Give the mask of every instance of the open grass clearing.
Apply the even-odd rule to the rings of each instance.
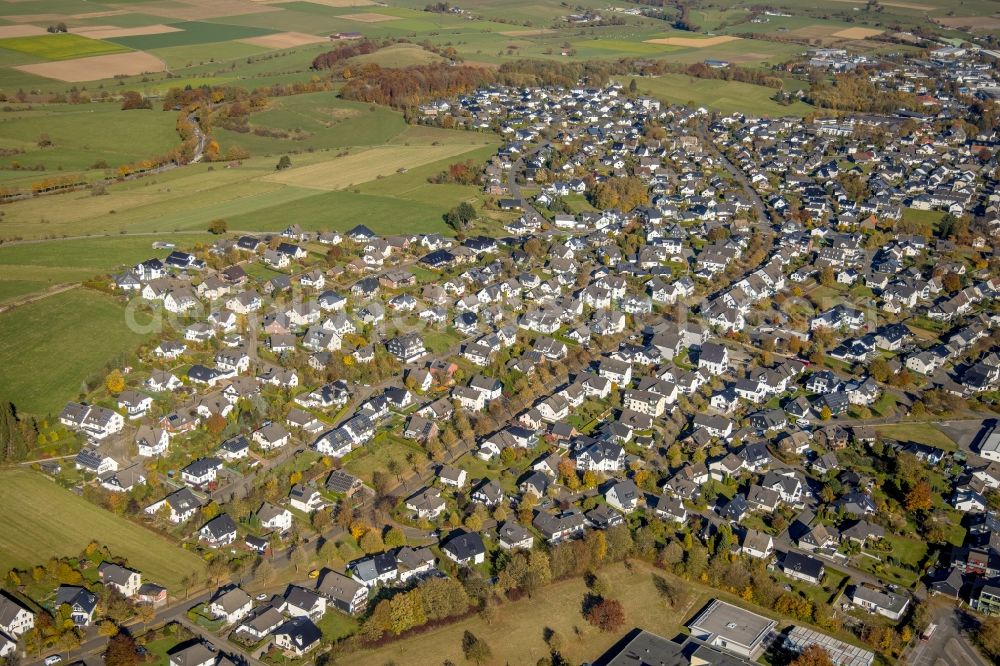
[[[42,282],[45,287],[60,283],[82,281],[100,273],[108,272],[123,266],[133,266],[141,261],[153,257],[164,258],[170,251],[165,249],[154,249],[150,246],[156,240],[168,240],[180,245],[189,245],[208,241],[210,236],[206,235],[187,234],[181,235],[160,234],[147,236],[114,236],[69,240],[57,240],[39,243],[0,246],[0,282],[8,280],[30,280]]]
[[[267,52],[269,47],[256,46],[246,41],[226,41],[214,43],[176,46],[153,49],[148,52],[165,61],[171,69],[191,68],[206,64],[216,65],[224,62],[236,60],[242,61],[249,57]],[[147,95],[153,93],[162,92],[160,88],[152,89],[145,86],[139,89]],[[207,80],[219,84],[225,83],[225,80],[216,78]],[[176,85],[166,80],[167,88]]]
[[[931,423],[899,423],[901,424],[878,425],[874,427],[877,433],[882,437],[902,442],[910,442],[935,447],[947,451],[957,450],[957,444],[941,430]]]
[[[204,576],[205,566],[201,559],[164,538],[88,502],[39,474],[23,469],[0,470],[0,500],[4,507],[4,529],[0,531],[0,569],[5,570],[11,567],[27,567],[44,562],[51,556],[77,556],[91,540],[97,540],[116,555],[126,557],[130,566],[140,569],[145,580],[162,584],[175,593],[180,589],[182,579],[187,575]]]
[[[546,629],[554,630],[566,639],[562,657],[572,664],[594,659],[621,638],[620,632],[605,633],[588,624],[581,614],[582,603],[588,590],[582,578],[574,578],[546,586],[531,597],[500,606],[498,619],[489,625],[477,615],[377,649],[358,653],[358,663],[382,664],[391,663],[401,666],[422,666],[427,663],[427,655],[433,654],[435,661],[450,660],[455,663],[466,663],[461,648],[462,635],[467,629],[491,646],[494,657],[493,663],[533,664],[550,656],[544,637]],[[693,593],[689,586],[637,560],[629,567],[619,564],[603,568],[599,575],[607,581],[614,597],[624,605],[626,627],[639,627],[670,638],[682,628],[682,622],[704,605],[710,595],[700,590]],[[660,600],[653,576],[665,577],[685,589],[689,599],[687,607],[671,612]]]
[[[131,329],[126,320],[126,309],[108,295],[78,288],[17,307],[0,315],[0,396],[15,403],[20,411],[40,415],[57,413],[67,401],[77,396],[84,381],[94,376],[107,363],[146,339],[146,334]]]
[[[421,166],[444,159],[461,155],[478,148],[472,144],[448,144],[435,146],[394,146],[376,147],[346,156],[309,166],[293,168],[263,177],[266,181],[324,190],[340,190],[398,173],[402,169],[408,169]]]
[[[86,191],[8,203],[2,231],[6,238],[47,238],[89,234],[146,233],[170,236],[187,231],[203,232],[211,220],[224,217],[232,230],[275,231],[287,225],[288,215],[298,216],[309,228],[345,230],[353,226],[352,217],[361,216],[386,233],[447,231],[440,216],[458,201],[479,195],[477,188],[452,185],[431,185],[426,178],[443,169],[455,158],[446,158],[358,186],[355,192],[325,192],[261,179],[273,175],[277,157],[250,159],[237,169],[216,168],[210,171],[208,165],[194,165],[148,178],[114,185],[107,196],[93,197]],[[492,151],[496,138],[485,134],[479,146],[443,142],[462,137],[461,132],[416,127],[402,135],[411,146],[390,146],[411,151],[438,150],[476,161],[485,160]],[[293,163],[305,166],[330,161],[325,153],[293,155]],[[427,146],[437,140],[441,146]],[[139,242],[155,240],[156,235]],[[6,263],[30,263],[10,260]]]
[[[30,55],[45,60],[62,60],[127,52],[129,49],[121,45],[90,38],[72,33],[61,33],[9,38],[0,40],[0,48]]]
[[[775,89],[740,82],[699,79],[679,74],[670,74],[662,76],[638,80],[639,87],[645,93],[650,94],[670,103],[686,104],[691,102],[695,107],[702,106],[725,113],[740,112],[761,116],[780,116],[795,115],[804,116],[811,112],[812,107],[802,102],[796,102],[788,106],[781,105],[770,98],[776,93]]]
[[[389,466],[398,465],[401,474],[405,475],[410,473],[411,466],[407,460],[408,455],[414,454],[419,465],[425,464],[428,456],[418,447],[408,443],[397,437],[386,435],[381,435],[361,449],[351,453],[344,466],[349,472],[357,476],[366,482],[371,483],[374,472],[379,471],[389,473]]]
[[[153,110],[121,111],[117,103],[81,105],[55,104],[39,105],[4,113],[0,125],[0,140],[6,148],[23,152],[0,159],[0,168],[11,169],[18,163],[25,169],[44,164],[45,173],[20,172],[28,182],[42,179],[54,172],[89,170],[103,160],[111,169],[122,164],[165,153],[175,147],[179,141],[175,129],[176,113]],[[61,66],[68,63],[62,62],[37,66]],[[6,208],[6,222],[11,220],[10,208]],[[8,236],[8,230],[0,228],[0,236]],[[126,54],[131,58],[138,54]]]

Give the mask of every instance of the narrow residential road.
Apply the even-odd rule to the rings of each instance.
[[[752,185],[744,172],[730,161],[728,157],[718,147],[709,135],[703,123],[698,123],[697,132],[701,141],[720,161],[723,167],[739,182],[750,199],[758,215],[758,220],[762,222],[767,220],[773,223],[777,223],[762,199]]]
[[[129,632],[134,636],[139,636],[150,628],[170,623],[185,615],[189,608],[209,600],[215,591],[211,591],[202,593],[194,597],[177,599],[158,610],[151,621],[147,623],[137,622],[126,625]],[[92,626],[92,634],[78,648],[60,653],[64,663],[70,663],[96,653],[103,651],[108,641],[108,637],[97,635]],[[54,653],[50,650],[35,658],[29,658],[21,661],[22,666],[36,666],[41,664],[48,655]]]

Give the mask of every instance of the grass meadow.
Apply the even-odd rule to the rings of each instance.
[[[96,506],[37,473],[22,469],[0,469],[0,501],[4,507],[4,529],[0,531],[0,571],[14,567],[23,568],[44,562],[51,556],[77,556],[90,541],[98,538],[114,555],[126,557],[129,564],[142,572],[144,581],[159,583],[175,593],[182,588],[181,581],[186,576],[203,577],[206,565],[198,556],[177,546],[165,538]]]
[[[696,106],[705,106],[725,113],[740,112],[770,117],[793,115],[805,116],[814,108],[800,101],[785,107],[769,98],[775,94],[776,90],[762,86],[737,82],[723,82],[705,79],[700,79],[678,74],[669,74],[658,77],[637,79],[641,91],[654,96],[669,103],[684,104],[692,103]]]
[[[0,158],[0,168],[13,177],[28,182],[43,178],[54,172],[69,172],[90,170],[102,161],[112,168],[126,163],[165,153],[175,148],[179,141],[175,129],[176,113],[157,110],[140,110],[122,111],[118,103],[109,102],[82,105],[50,104],[15,107],[9,112],[0,113],[0,140],[6,148],[22,152]],[[45,172],[24,171],[43,164]],[[12,174],[18,164],[21,171]]]
[[[415,666],[427,664],[427,654],[433,654],[436,661],[450,660],[456,663],[466,663],[461,648],[462,634],[468,630],[491,646],[496,663],[533,664],[550,655],[544,637],[547,630],[553,630],[564,638],[562,657],[570,663],[590,661],[607,650],[622,637],[619,633],[605,633],[590,625],[583,617],[582,605],[589,590],[581,577],[550,584],[530,597],[499,606],[499,618],[489,625],[478,615],[395,642],[381,648],[352,655],[372,664],[394,663],[398,666]],[[682,628],[682,622],[702,607],[710,596],[700,589],[693,594],[688,583],[678,583],[687,593],[688,599],[684,607],[672,612],[662,602],[653,577],[670,577],[637,560],[630,566],[616,564],[602,569],[600,573],[624,608],[626,628],[639,627],[671,638]]]
[[[70,33],[61,33],[0,39],[0,49],[26,54],[42,60],[57,60],[104,55],[127,52],[131,49],[125,46]]]
[[[164,258],[170,250],[151,248],[152,242],[157,239],[172,241],[181,246],[188,246],[201,242],[207,242],[210,238],[206,231],[201,234],[186,233],[178,235],[164,234],[136,236],[112,236],[0,246],[0,288],[6,280],[40,280],[47,286],[61,283],[82,281],[98,274],[115,270],[123,266],[131,266],[151,257]]]
[[[114,43],[131,49],[146,50],[220,42],[257,37],[279,31],[272,28],[236,25],[195,21],[188,21],[172,24],[180,31],[156,34],[114,38],[107,40]]]
[[[76,397],[83,382],[110,361],[138,345],[146,336],[132,331],[126,324],[125,309],[109,296],[81,288],[77,288],[30,303],[0,314],[0,396],[15,403],[20,411],[42,416],[58,413],[67,401]]]

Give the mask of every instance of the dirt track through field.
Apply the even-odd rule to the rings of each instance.
[[[733,41],[739,40],[739,37],[729,36],[714,36],[716,37],[700,38],[674,37],[644,40],[647,43],[693,48],[705,48],[715,46]]]

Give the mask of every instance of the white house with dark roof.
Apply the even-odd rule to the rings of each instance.
[[[155,457],[163,455],[167,452],[169,445],[169,435],[165,429],[142,424],[135,433],[134,441],[137,447],[138,455],[142,457]]]
[[[232,625],[242,620],[249,615],[253,607],[251,596],[239,587],[235,586],[220,591],[208,604],[208,610],[217,618],[223,619],[226,625]]]
[[[35,626],[35,614],[4,592],[0,592],[0,633],[15,639]]]
[[[188,487],[183,487],[145,508],[144,513],[155,516],[165,509],[168,520],[174,524],[181,524],[194,516],[200,508],[201,502]]]

